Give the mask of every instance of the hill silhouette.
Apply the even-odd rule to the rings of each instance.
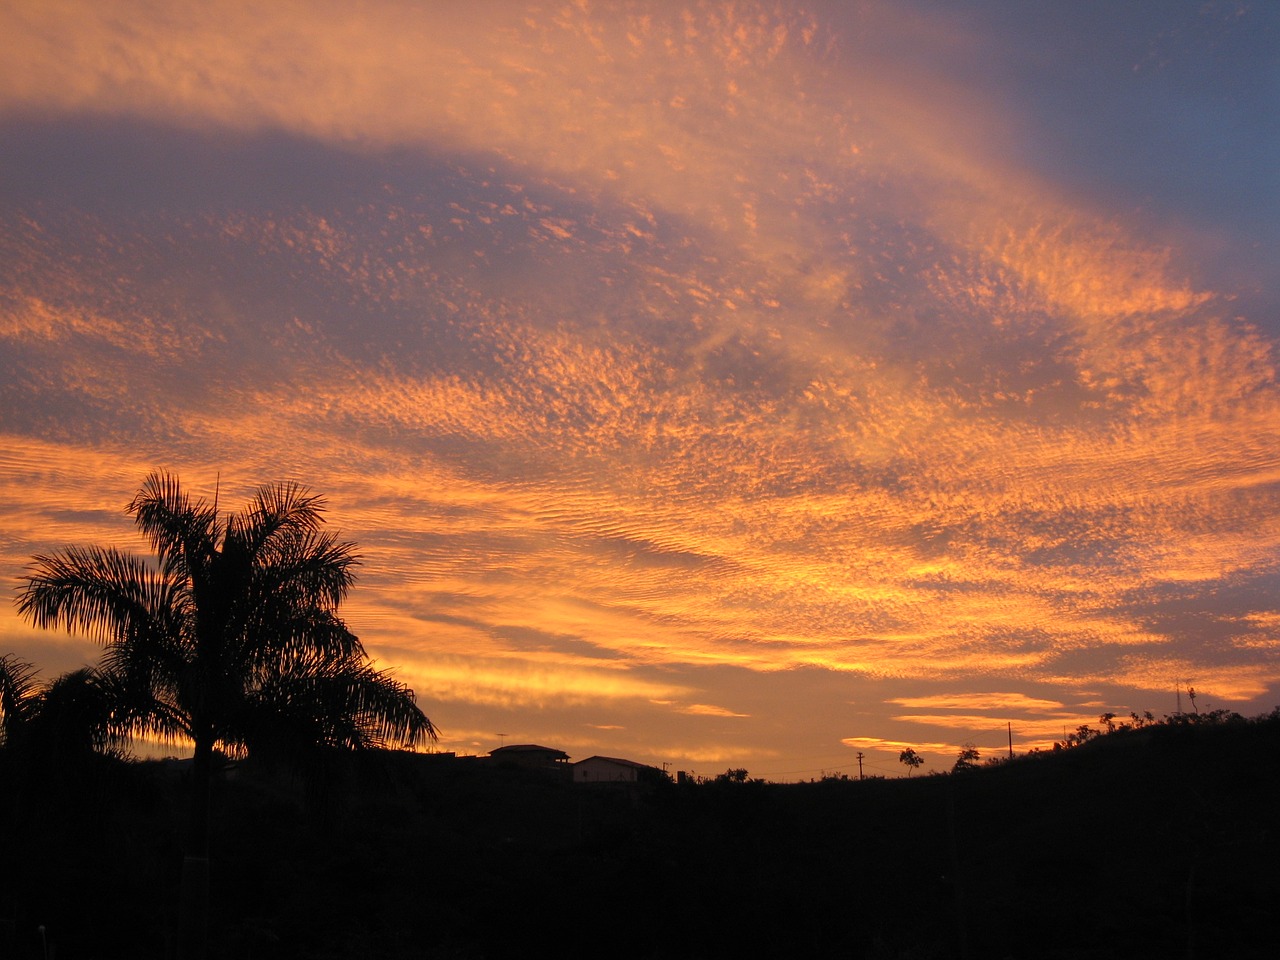
[[[958,774],[884,780],[773,784],[744,780],[604,790],[481,763],[379,751],[335,758],[324,779],[303,783],[260,763],[229,768],[217,784],[210,953],[216,957],[405,958],[497,958],[552,952],[644,958],[775,956],[887,958],[1272,958],[1280,946],[1272,913],[1280,895],[1276,802],[1280,795],[1280,717],[1244,723],[1162,724]],[[0,877],[0,956],[35,957],[52,941],[60,958],[164,957],[171,946],[176,857],[182,833],[184,764],[81,757],[69,768],[30,766],[0,750],[6,865]]]

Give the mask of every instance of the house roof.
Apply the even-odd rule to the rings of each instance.
[[[600,756],[596,755],[576,762],[572,765],[576,766],[587,763],[591,761],[601,761],[632,768],[641,769],[658,769],[655,767],[626,759]]]
[[[557,758],[568,759],[568,755],[560,750],[535,744],[513,744],[500,747],[490,751],[490,756],[518,754],[531,754],[542,753]]]

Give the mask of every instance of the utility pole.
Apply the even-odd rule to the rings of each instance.
[[[1009,759],[1012,760],[1014,755],[1012,743],[1011,725],[1011,721],[1007,721],[1008,735],[1008,739]]]
[[[863,761],[864,755],[861,751],[857,754],[857,758],[859,767],[859,780],[863,780]]]

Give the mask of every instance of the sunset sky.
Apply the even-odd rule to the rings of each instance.
[[[439,748],[472,754],[523,741],[712,775],[732,766],[781,782],[856,770],[898,777],[904,745],[945,769],[965,741],[990,754],[1044,746],[1104,711],[1170,713],[1192,685],[1200,706],[1260,714],[1280,703],[1280,8],[1271,2],[562,2],[0,0],[0,581],[0,649],[34,661],[46,678],[95,660],[92,642],[29,628],[11,602],[31,555],[83,542],[143,549],[124,509],[149,471],[171,470],[194,492],[238,507],[259,483],[295,479],[328,498],[329,520],[364,558],[344,616],[382,667],[395,667],[443,733]]]

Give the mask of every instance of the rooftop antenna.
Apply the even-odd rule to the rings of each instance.
[[[505,746],[505,737],[508,735],[504,733],[499,733],[497,734],[500,738],[500,748]]]

